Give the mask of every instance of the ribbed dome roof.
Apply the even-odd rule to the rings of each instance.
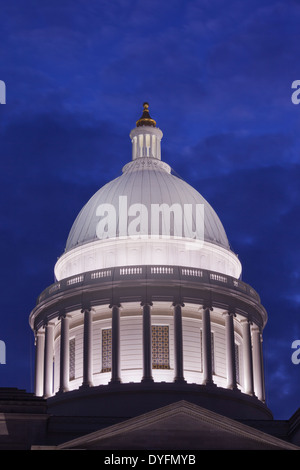
[[[99,233],[97,233],[97,226],[100,218],[97,214],[97,208],[103,204],[110,204],[117,209],[119,205],[119,196],[126,196],[128,206],[135,204],[143,204],[150,213],[152,204],[160,204],[164,203],[168,205],[179,204],[183,209],[185,204],[204,204],[204,240],[218,245],[226,249],[230,250],[227,237],[221,221],[209,203],[202,197],[200,193],[184,181],[171,173],[170,168],[167,164],[155,158],[144,157],[135,160],[127,164],[123,169],[123,174],[98,190],[82,209],[78,215],[71,229],[66,246],[66,252],[76,247],[99,239]],[[117,217],[116,232],[117,238],[119,235],[119,221],[118,210],[116,210]]]

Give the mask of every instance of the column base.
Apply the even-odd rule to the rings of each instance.
[[[155,380],[151,377],[143,377],[141,381],[143,383],[153,383],[154,381]]]
[[[184,384],[182,383],[187,383],[185,379],[184,378],[180,378],[181,377],[177,378],[174,378],[174,383],[180,383]]]
[[[69,390],[68,388],[60,388],[57,392],[56,394],[63,394],[70,391]]]
[[[203,385],[211,387],[217,387],[217,385],[211,380],[205,380],[202,382],[202,386]]]
[[[115,384],[120,384],[122,383],[121,379],[111,379],[109,383],[110,384],[114,385]]]
[[[91,382],[85,382],[87,383],[83,383],[79,388],[81,389],[85,389],[93,387],[95,385]]]
[[[228,385],[226,388],[230,390],[237,391],[239,391],[239,387],[238,389],[237,385]]]

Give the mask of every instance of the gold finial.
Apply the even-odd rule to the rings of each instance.
[[[150,117],[149,112],[149,103],[145,102],[143,104],[143,109],[144,107],[143,113],[140,119],[136,122],[136,126],[138,127],[143,126],[149,126],[156,127],[156,121]]]

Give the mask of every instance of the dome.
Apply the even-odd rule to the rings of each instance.
[[[121,236],[120,218],[122,218],[126,209],[127,216],[127,227],[139,214],[139,205],[146,207],[148,218],[151,218],[151,206],[164,204],[169,208],[181,208],[180,216],[184,216],[184,210],[187,205],[193,208],[197,205],[202,207],[203,225],[204,229],[203,234],[204,240],[221,246],[226,249],[230,249],[228,240],[222,224],[216,213],[202,195],[186,182],[172,174],[169,166],[153,158],[142,158],[125,166],[122,175],[108,183],[96,192],[79,213],[71,229],[66,246],[66,252],[78,246],[100,239],[106,239],[115,236]],[[98,214],[100,206],[107,209],[111,206],[115,209],[116,217],[116,226],[114,233],[105,232],[104,222],[101,226],[102,233],[96,233],[100,218]],[[151,221],[146,224],[148,231],[142,235],[168,235],[170,227],[171,233],[186,236],[183,224],[183,217],[180,217],[178,230],[175,225],[176,219],[171,227],[161,224],[157,233],[151,232]],[[197,224],[195,210],[192,215],[193,225]],[[132,216],[128,214],[129,206],[133,208]],[[123,202],[127,203],[127,208],[119,206]],[[142,229],[138,228],[141,234]]]
[[[206,269],[239,278],[241,273],[241,265],[236,255],[232,252],[223,226],[217,214],[201,194],[186,182],[173,174],[169,165],[161,160],[161,146],[162,132],[156,125],[156,121],[149,116],[149,104],[144,102],[144,111],[130,135],[132,146],[132,160],[124,166],[121,175],[98,190],[80,211],[69,233],[64,254],[59,259],[55,267],[55,276],[57,280],[91,271],[119,266],[164,265],[168,266],[175,265]]]
[[[267,320],[267,315],[256,291],[240,280],[241,264],[237,256],[230,249],[225,231],[216,213],[209,204],[194,188],[173,174],[169,165],[161,160],[160,143],[163,134],[149,114],[148,104],[145,102],[143,114],[130,134],[132,145],[132,160],[124,166],[120,176],[99,189],[81,210],[70,231],[65,251],[55,265],[55,282],[41,293],[30,316],[30,324],[36,335],[36,358],[35,385],[36,395],[47,397],[50,414],[65,416],[72,415],[119,419],[124,410],[132,415],[141,414],[167,402],[178,401],[178,396],[204,407],[208,407],[237,419],[248,419],[254,415],[262,419],[271,415],[265,406],[261,342],[261,332]]]

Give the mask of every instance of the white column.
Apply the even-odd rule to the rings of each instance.
[[[110,383],[121,383],[120,374],[120,305],[111,305],[112,311],[112,360],[111,375],[111,379]]]
[[[203,368],[203,385],[209,385],[213,384],[212,373],[212,361],[211,338],[211,332],[210,311],[211,309],[207,307],[203,307],[202,324],[202,346]]]
[[[162,131],[158,128],[154,126],[146,124],[135,128],[130,132],[130,136],[132,143],[132,160],[149,156],[161,160],[161,140],[163,136]],[[147,144],[146,140],[150,137],[150,141],[149,155],[147,155]],[[146,137],[147,134],[149,137]]]
[[[235,352],[234,329],[234,313],[229,311],[225,313],[225,325],[226,347],[226,354],[227,376],[227,388],[232,389],[237,389],[236,379],[236,375]]]
[[[252,395],[254,394],[253,379],[253,367],[252,348],[251,339],[250,322],[248,318],[241,321],[242,325],[243,337],[243,356],[244,378],[244,392],[247,394]]]
[[[253,347],[253,361],[254,383],[254,391],[259,400],[263,401],[265,400],[264,391],[263,367],[262,358],[262,337],[260,329],[258,326],[254,325],[252,329]]]
[[[142,156],[145,157],[147,156],[146,147],[146,136],[144,133],[143,138],[143,143]]]
[[[59,392],[65,392],[69,390],[69,320],[69,315],[63,314],[59,316],[61,323],[60,351],[60,385]]]
[[[35,396],[43,396],[44,371],[44,358],[45,336],[45,332],[40,329],[36,332],[35,339],[35,348],[36,346],[35,355]]]
[[[178,303],[178,304],[173,303],[174,311],[173,309],[174,319],[174,355],[175,369],[175,373],[174,382],[185,382],[184,378],[183,355],[183,340],[182,317],[182,308],[183,304]]]
[[[84,329],[83,362],[83,380],[82,387],[89,387],[93,386],[93,340],[92,336],[93,332],[93,314],[92,309],[88,308],[81,311],[84,315]]]
[[[142,382],[153,382],[152,371],[152,337],[151,314],[151,303],[142,303],[143,311],[143,375]]]
[[[45,343],[44,366],[44,397],[47,398],[53,394],[53,358],[54,336],[54,324],[48,322],[45,327]]]

